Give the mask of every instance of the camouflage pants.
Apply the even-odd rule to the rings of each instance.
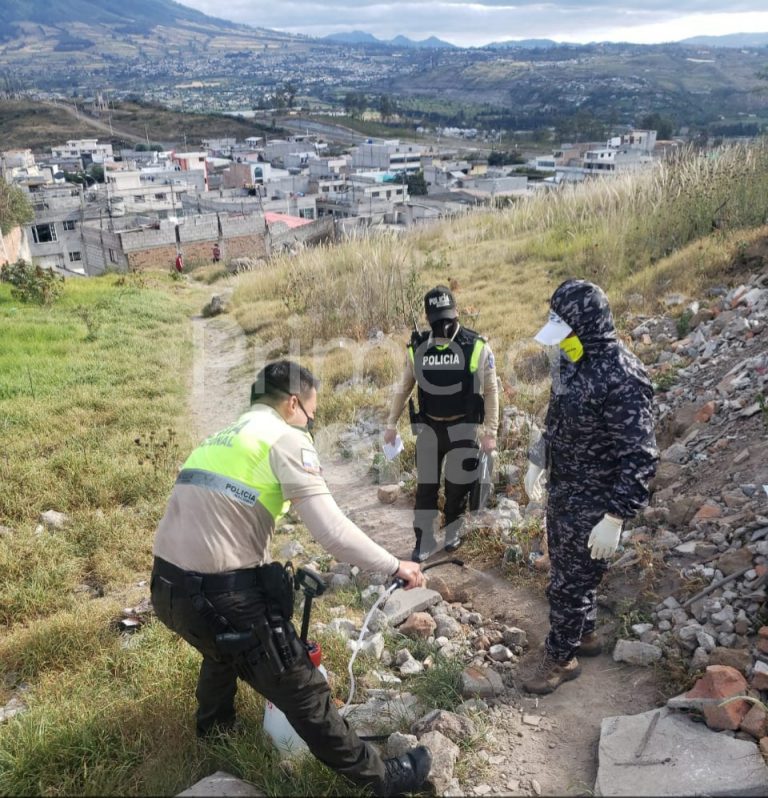
[[[608,560],[592,560],[587,542],[592,529],[604,515],[604,511],[575,511],[564,506],[550,503],[547,509],[547,535],[551,565],[550,580],[547,591],[550,607],[550,630],[545,644],[547,652],[558,661],[567,661],[577,654],[581,638],[595,629],[597,588],[608,567]]]

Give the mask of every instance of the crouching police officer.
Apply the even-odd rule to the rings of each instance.
[[[314,666],[291,624],[292,584],[283,565],[269,562],[269,544],[278,518],[290,502],[310,532],[336,559],[401,578],[409,589],[425,583],[418,563],[398,561],[345,517],[329,494],[310,432],[317,404],[316,380],[308,370],[285,360],[266,365],[251,388],[251,410],[229,427],[203,441],[185,461],[156,534],[151,590],[153,605],[160,620],[203,654],[197,689],[197,733],[202,737],[231,728],[235,720],[234,700],[239,676],[281,710],[312,752],[323,763],[382,797],[417,790],[429,774],[431,755],[423,745],[399,757],[384,760],[352,730],[335,709],[327,682]]]
[[[390,444],[396,439],[396,424],[408,401],[412,427],[417,437],[416,446],[417,484],[414,521],[415,545],[411,559],[422,563],[435,549],[434,526],[438,516],[438,498],[441,468],[445,465],[445,497],[444,510],[446,551],[455,551],[461,544],[461,525],[469,494],[478,476],[478,444],[487,454],[495,450],[499,408],[498,389],[494,357],[486,340],[475,332],[460,325],[454,297],[447,287],[440,285],[428,291],[424,298],[425,312],[431,330],[413,333],[407,352],[407,360],[404,372],[392,399],[384,440]],[[414,385],[418,386],[418,412],[409,398]]]

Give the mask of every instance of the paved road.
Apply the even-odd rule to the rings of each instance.
[[[292,117],[278,119],[277,125],[298,133],[309,133],[321,136],[342,144],[357,144],[366,141],[367,137],[348,128],[338,125],[322,123],[309,119]]]

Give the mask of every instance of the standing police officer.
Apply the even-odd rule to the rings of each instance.
[[[151,594],[157,617],[203,654],[197,689],[197,734],[202,737],[233,727],[238,676],[281,710],[315,756],[336,771],[384,796],[417,790],[427,778],[432,760],[428,750],[421,745],[400,757],[383,760],[375,749],[363,742],[336,711],[326,679],[313,666],[290,621],[293,605],[292,583],[281,563],[269,563],[269,546],[276,522],[290,502],[312,535],[337,559],[403,579],[409,589],[425,582],[418,563],[399,561],[369,538],[343,515],[328,491],[310,432],[317,404],[316,380],[308,370],[286,360],[268,364],[258,375],[251,392],[252,408],[235,423],[207,439],[191,453],[179,474],[155,538]]]
[[[539,343],[561,347],[560,367],[555,371],[542,441],[529,452],[531,462],[524,482],[530,499],[541,499],[543,473],[548,468],[547,531],[551,569],[547,594],[550,605],[550,630],[545,642],[545,653],[534,674],[522,683],[530,693],[549,694],[563,682],[577,677],[581,671],[576,655],[596,656],[602,648],[595,632],[597,588],[618,545],[623,524],[646,505],[658,458],[654,430],[652,386],[642,363],[619,342],[607,298],[598,286],[583,280],[567,280],[558,287],[551,298],[549,322],[535,335]]]
[[[418,412],[411,401],[411,424],[417,436],[416,446],[417,484],[414,522],[415,544],[411,559],[420,562],[428,558],[435,548],[434,526],[438,516],[438,498],[441,469],[445,463],[445,550],[454,552],[461,544],[461,525],[469,494],[478,476],[478,442],[483,451],[489,453],[495,450],[498,424],[498,389],[494,358],[486,339],[459,324],[455,300],[449,288],[439,285],[426,293],[424,299],[425,313],[431,329],[423,332],[414,331],[408,348],[405,370],[393,396],[384,437],[385,442],[392,443],[396,437],[396,425],[414,386],[418,386]]]

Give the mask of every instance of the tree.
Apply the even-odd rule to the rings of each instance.
[[[394,105],[389,95],[381,95],[379,99],[379,111],[383,120],[386,121],[393,115],[394,109]]]
[[[427,195],[428,191],[427,184],[425,180],[423,171],[418,171],[418,172],[406,175],[409,196],[422,196]]]
[[[675,126],[673,120],[663,116],[656,112],[645,115],[641,118],[639,124],[639,128],[647,130],[656,130],[658,139],[662,140],[666,140],[671,138],[674,132]]]
[[[285,102],[288,108],[292,109],[294,105],[294,102],[297,91],[296,87],[293,83],[289,82],[284,86],[283,93],[285,98]]]
[[[20,188],[10,185],[0,178],[0,232],[5,235],[17,226],[28,224],[34,220],[34,213],[27,196]]]
[[[104,167],[99,164],[91,164],[88,170],[88,174],[95,180],[100,183],[104,183],[105,178],[104,173]]]
[[[573,116],[573,125],[577,140],[582,141],[598,141],[604,139],[606,136],[605,126],[593,113],[585,109],[581,109]]]
[[[355,116],[364,112],[368,106],[367,99],[364,93],[360,92],[348,92],[344,98],[344,108],[346,113],[351,116]]]
[[[526,162],[519,151],[515,150],[511,151],[494,150],[489,153],[488,160],[488,166],[498,166],[510,164],[521,164]]]

